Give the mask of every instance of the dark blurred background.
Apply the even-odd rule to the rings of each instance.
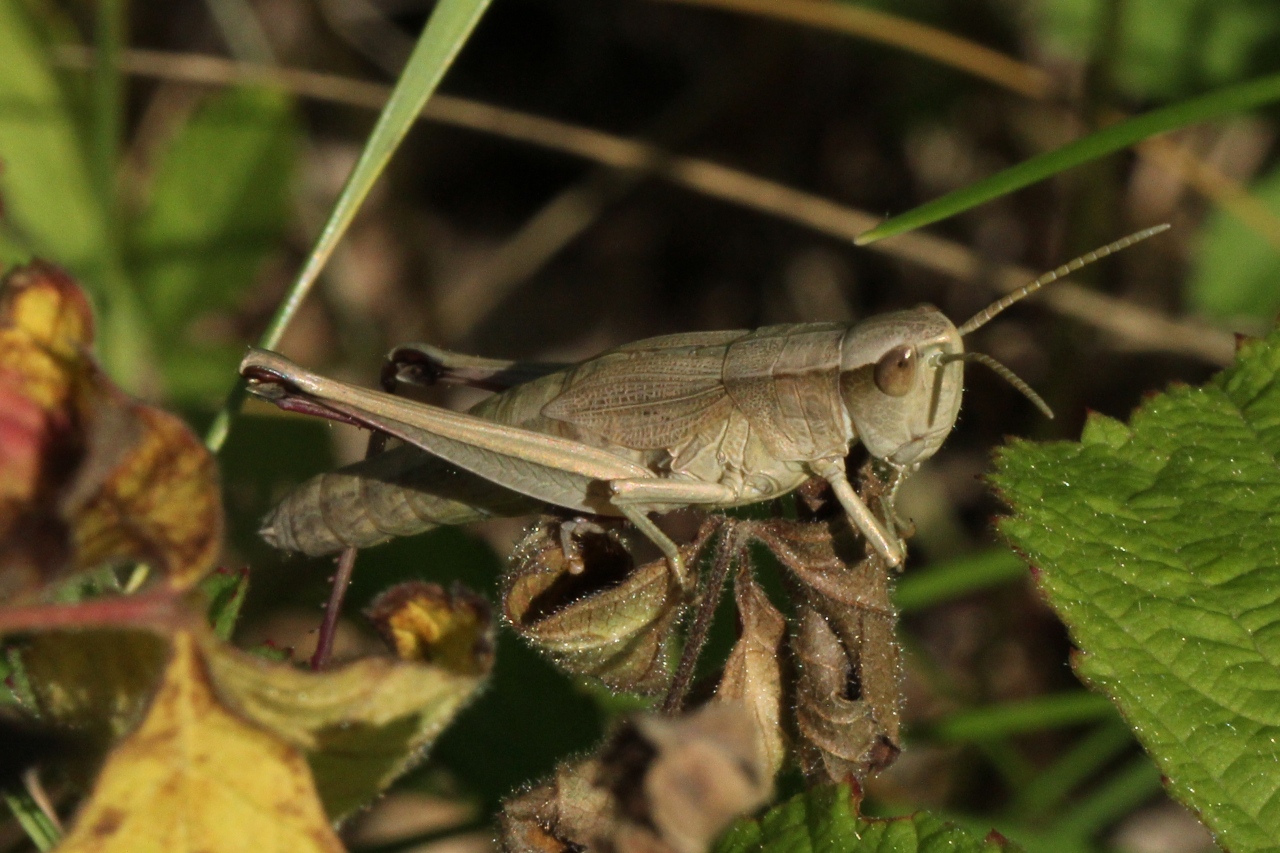
[[[1280,307],[1274,114],[1242,116],[1076,169],[931,227],[941,244],[894,242],[856,249],[849,238],[874,218],[898,213],[1078,137],[1124,114],[1174,102],[1272,69],[1280,37],[1280,5],[1242,0],[1121,0],[708,3],[655,0],[496,0],[443,84],[442,93],[568,124],[549,135],[578,154],[522,141],[522,117],[500,112],[486,132],[425,120],[407,137],[279,349],[307,367],[371,385],[390,346],[413,339],[488,356],[569,362],[647,335],[807,321],[850,321],[928,301],[960,322],[995,298],[1010,264],[1039,273],[1140,227],[1170,221],[1172,231],[1080,273],[1073,281],[1113,299],[1100,313],[1128,324],[1129,335],[1036,296],[968,339],[1025,378],[1059,414],[1051,423],[994,374],[970,367],[961,419],[943,451],[907,484],[900,507],[919,527],[905,579],[936,566],[1008,566],[989,529],[1001,506],[981,477],[1002,437],[1075,438],[1089,410],[1124,419],[1145,394],[1177,381],[1200,383],[1230,359],[1232,332],[1261,333]],[[127,6],[127,45],[167,57],[126,79],[119,180],[125,270],[137,280],[153,331],[148,356],[128,384],[207,423],[232,379],[237,355],[260,334],[312,243],[377,114],[346,102],[336,78],[392,82],[432,7],[421,0],[174,0]],[[908,729],[918,735],[894,770],[871,784],[871,807],[900,812],[926,806],[1021,827],[1035,849],[1198,850],[1208,841],[1193,819],[1167,801],[1119,721],[1104,711],[987,735],[946,736],[946,723],[967,711],[1077,691],[1065,632],[1038,599],[1025,569],[998,569],[995,583],[906,614]],[[409,787],[457,820],[459,800],[486,808],[572,750],[592,745],[614,703],[558,674],[509,636],[500,648],[497,684],[452,730]],[[255,540],[255,521],[291,483],[363,452],[363,436],[250,405],[222,459],[234,537],[227,564],[252,566],[254,589],[243,641],[277,640],[305,656],[326,590],[329,561],[285,560]],[[523,521],[436,533],[362,554],[351,609],[400,577],[463,578],[488,594]],[[181,80],[196,54],[330,74],[299,96],[227,107],[222,88]],[[217,240],[172,253],[184,213],[156,213],[166,191],[197,209],[238,180]],[[881,18],[862,21],[860,34],[778,18],[794,6],[877,10],[934,29],[900,35]],[[46,38],[93,43],[93,3],[29,4]],[[1093,769],[1030,805],[1018,793],[1089,737],[1100,744]],[[42,236],[36,204],[6,186],[6,203],[30,247],[59,258],[56,228]],[[646,168],[611,168],[619,139],[647,146]],[[1012,62],[978,56],[979,75],[955,66],[965,51],[948,38],[980,45]],[[1056,812],[1097,801],[1069,835],[1050,831]],[[166,315],[151,308],[184,286],[200,293]],[[248,121],[271,125],[267,143],[242,133]],[[464,406],[475,396],[441,392],[435,401]],[[62,53],[53,64],[74,80],[74,58]],[[688,187],[697,160],[710,192]],[[221,160],[250,165],[221,173]],[[779,184],[804,195],[770,195]],[[190,131],[205,116],[206,139]]]

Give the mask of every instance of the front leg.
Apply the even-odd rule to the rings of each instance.
[[[853,489],[848,480],[843,458],[832,458],[814,461],[811,465],[813,472],[828,482],[853,525],[865,538],[871,546],[890,566],[895,568],[901,565],[904,559],[904,547],[896,531],[888,529],[879,521]]]

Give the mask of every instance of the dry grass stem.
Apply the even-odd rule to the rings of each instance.
[[[848,242],[880,220],[871,214],[744,172],[701,159],[676,155],[644,142],[472,100],[437,94],[424,109],[424,118],[571,154],[622,170],[647,173],[695,191],[784,219]],[[1230,364],[1236,347],[1232,334],[1193,320],[1179,320],[1064,281],[1046,294],[1046,301],[1058,312],[1117,336],[1127,348],[1181,354],[1216,364]],[[130,49],[122,59],[128,73],[216,86],[244,83],[275,86],[296,95],[372,109],[380,109],[390,87],[329,74],[240,63],[216,57]],[[871,249],[971,283],[991,282],[1005,292],[1036,278],[1032,271],[1013,265],[996,268],[959,243],[917,232],[874,244]],[[91,51],[65,48],[62,55],[66,64],[84,67],[90,61]]]
[[[1061,91],[1048,72],[1002,53],[938,29],[883,12],[829,0],[661,0],[667,2],[722,8],[744,14],[752,14],[863,38],[910,52],[989,82],[1011,92],[1038,101],[1051,102]],[[1239,184],[1183,146],[1166,138],[1153,138],[1136,147],[1138,153],[1181,181],[1280,249],[1280,218]],[[1121,121],[1129,116],[1115,110],[1107,121]]]
[[[735,12],[765,16],[784,21],[861,37],[921,55],[1027,97],[1039,100],[1051,98],[1055,91],[1054,80],[1049,73],[1021,62],[1002,53],[939,29],[870,8],[826,0],[663,0],[691,5],[723,8]]]

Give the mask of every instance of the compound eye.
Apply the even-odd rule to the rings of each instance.
[[[914,347],[902,346],[889,351],[879,359],[874,369],[874,381],[877,388],[887,395],[895,397],[905,396],[913,387],[918,361]]]

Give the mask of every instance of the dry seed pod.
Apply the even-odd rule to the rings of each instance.
[[[612,535],[594,522],[577,521],[570,537],[562,535],[563,521],[546,517],[538,521],[515,550],[503,586],[503,613],[515,631],[570,673],[595,676],[612,689],[654,694],[665,688],[669,677],[667,651],[684,602],[681,591],[673,584],[664,558],[636,566],[628,550]],[[709,530],[683,549],[689,561],[705,543]],[[566,554],[566,540],[571,540],[576,553]]]
[[[831,522],[755,522],[752,534],[769,548],[800,584],[801,595],[792,647],[799,670],[796,686],[796,717],[802,763],[810,775],[840,781],[859,779],[892,763],[898,754],[901,694],[900,654],[895,634],[897,615],[889,598],[890,573],[881,560],[863,555],[858,541],[833,531],[846,529]]]
[[[550,780],[506,802],[500,821],[500,841],[506,853],[567,853],[586,849],[598,853],[703,853],[734,818],[759,806],[770,797],[772,775],[757,742],[750,713],[739,703],[725,702],[680,717],[644,716],[620,727],[592,759],[560,766]]]
[[[786,741],[782,726],[784,701],[781,665],[787,622],[753,578],[749,566],[743,563],[735,579],[734,594],[740,629],[738,638],[728,656],[712,703],[740,702],[749,710],[758,742],[771,772],[777,773],[786,755]]]

